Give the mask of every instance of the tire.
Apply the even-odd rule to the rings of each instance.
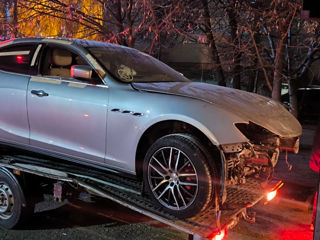
[[[185,134],[172,134],[163,137],[154,142],[148,150],[145,157],[143,167],[143,179],[146,192],[154,200],[155,204],[165,209],[165,211],[181,219],[188,218],[193,216],[207,208],[213,197],[213,173],[210,169],[202,147],[196,139],[189,135]]]
[[[15,227],[20,223],[23,218],[24,214],[23,214],[25,209],[23,208],[24,198],[23,194],[16,178],[7,170],[3,168],[0,168],[0,228],[11,229]]]

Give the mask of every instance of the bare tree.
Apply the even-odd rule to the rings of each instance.
[[[1,2],[2,40],[14,36],[50,36],[75,37],[102,40],[141,49],[155,55],[160,55],[162,46],[173,46],[179,42],[195,42],[204,44],[209,48],[215,77],[220,85],[230,85],[231,80],[233,88],[240,88],[261,93],[261,91],[279,101],[281,97],[282,82],[288,83],[289,87],[292,114],[297,115],[297,102],[295,91],[302,83],[302,79],[311,64],[318,58],[317,54],[320,42],[319,35],[319,24],[300,19],[298,15],[301,8],[301,1],[289,0],[233,0],[229,1],[225,0],[63,0],[6,0]]]
[[[99,40],[111,42],[132,47],[136,47],[136,40],[149,40],[145,42],[150,43],[150,52],[152,52],[155,44],[159,39],[160,34],[165,31],[167,27],[166,20],[171,16],[173,12],[177,10],[177,6],[174,6],[174,2],[162,1],[140,0],[81,0],[73,1],[49,0],[33,0],[25,1],[19,0],[20,8],[30,12],[23,20],[34,21],[39,21],[43,24],[42,20],[49,21],[56,21],[61,29],[58,35],[65,37],[72,37],[76,36],[84,38],[95,38]],[[166,15],[161,15],[161,19],[156,16],[161,8],[166,8]]]
[[[10,0],[6,0],[2,2],[2,7],[1,5],[2,13],[1,11],[2,19],[2,40],[5,40],[10,38],[10,24],[11,14],[10,12],[11,2]]]
[[[255,56],[259,59],[261,68],[266,72],[265,77],[269,87],[273,99],[281,101],[281,88],[283,82],[288,83],[289,87],[290,103],[292,112],[296,117],[298,114],[296,92],[297,87],[302,84],[301,78],[305,73],[315,59],[314,56],[319,47],[319,24],[308,22],[299,18],[298,14],[301,7],[301,3],[294,1],[287,0],[283,1],[274,0],[270,1],[256,2],[255,5],[248,4],[248,9],[255,15],[254,22],[247,20],[247,29],[252,34],[251,43],[256,46],[256,52]],[[256,44],[253,38],[254,33],[253,28],[259,31],[261,39],[260,43]]]

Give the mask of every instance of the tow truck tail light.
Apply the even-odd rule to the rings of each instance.
[[[273,188],[271,191],[266,194],[266,200],[265,204],[275,198],[278,192],[278,190],[285,184],[281,181],[279,181]]]
[[[277,190],[276,190],[269,192],[267,195],[267,201],[270,201],[275,198],[277,194]]]
[[[221,240],[225,239],[225,238],[227,234],[227,229],[224,229],[222,230],[213,237],[212,236],[211,240]]]

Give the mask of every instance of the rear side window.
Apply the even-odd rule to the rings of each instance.
[[[36,69],[34,67],[30,67],[30,62],[31,64],[33,54],[35,50],[36,45],[15,45],[17,46],[13,46],[5,47],[0,49],[0,69],[6,71],[14,72],[24,74],[34,74],[36,73]]]

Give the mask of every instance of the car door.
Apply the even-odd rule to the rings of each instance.
[[[103,164],[105,153],[106,125],[108,97],[108,89],[102,84],[95,84],[100,82],[97,76],[90,80],[83,80],[73,79],[70,74],[71,65],[78,64],[80,59],[81,64],[87,64],[84,60],[75,53],[61,47],[51,46],[47,46],[42,54],[40,68],[40,75],[31,77],[27,92],[28,112],[30,128],[30,142],[31,146],[59,155],[73,158],[77,160],[85,161]]]
[[[22,44],[16,44],[12,42],[6,46],[0,48],[0,141],[7,143],[23,145],[29,145],[29,128],[27,115],[26,98],[28,83],[31,75],[35,73],[34,59],[32,57],[38,45],[32,43]]]

